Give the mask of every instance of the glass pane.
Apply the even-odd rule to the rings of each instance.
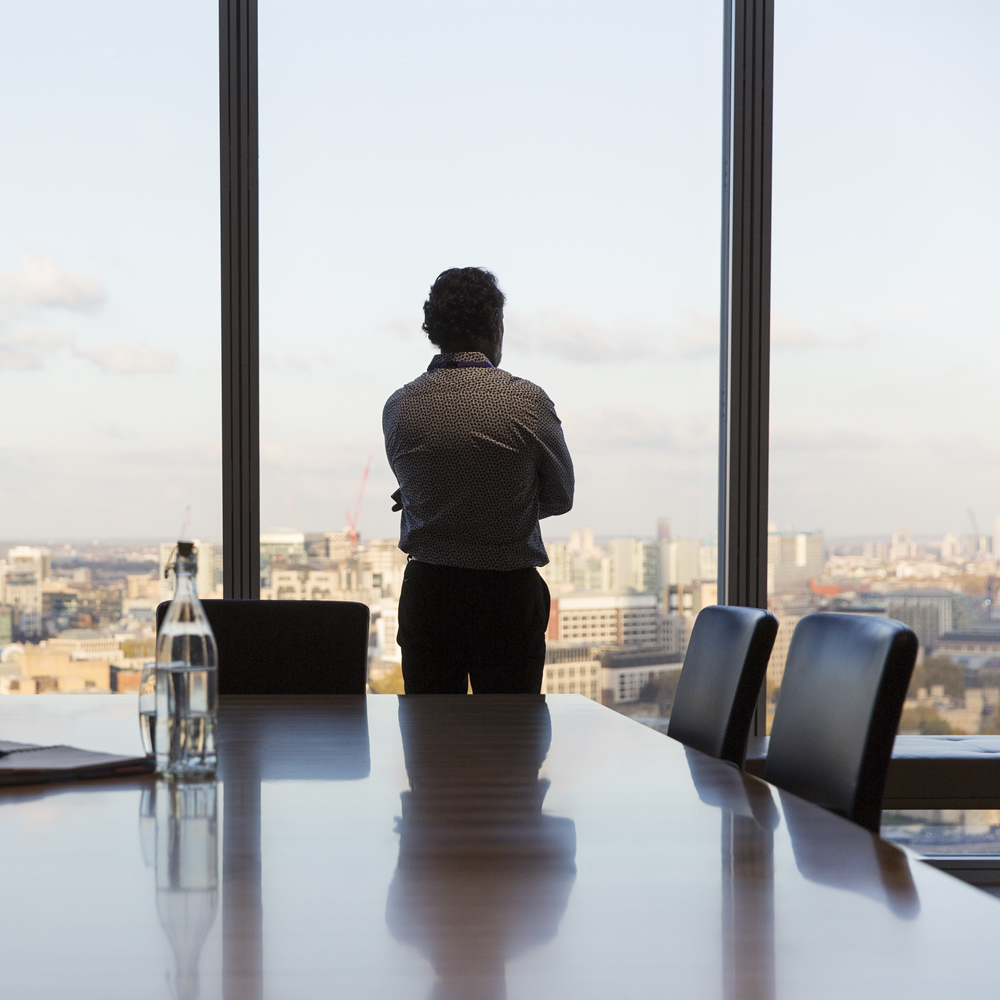
[[[563,4],[308,3],[261,2],[261,385],[263,592],[272,598],[352,597],[370,602],[375,612],[372,678],[399,672],[394,620],[404,557],[389,496],[397,486],[384,454],[380,415],[388,395],[423,372],[436,352],[421,331],[422,305],[437,274],[449,267],[473,265],[491,268],[506,295],[503,367],[542,386],[554,403],[576,466],[576,499],[572,513],[541,521],[550,561],[544,572],[554,599],[545,690],[633,704],[643,694],[647,715],[668,704],[670,687],[649,682],[676,673],[691,619],[701,603],[714,600],[717,448],[721,9],[695,2]],[[654,651],[651,660],[603,665],[609,646]]]
[[[1000,258],[995,232],[1000,222],[1000,133],[992,125],[1000,92],[1000,70],[991,43],[1000,25],[997,5],[962,0],[946,5],[867,0],[836,5],[802,0],[777,11],[775,65],[771,461],[769,591],[783,626],[769,670],[770,697],[777,697],[790,631],[801,614],[821,608],[890,616],[914,627],[922,649],[900,731],[914,734],[997,732],[1000,682],[1000,621],[994,615],[1000,545],[1000,465],[995,461],[992,424],[994,373],[1000,363],[1000,335],[993,294]]]
[[[152,654],[152,615],[162,595],[160,542],[175,543],[179,533],[203,539],[203,561],[214,588],[214,540],[221,536],[217,7],[206,0],[71,2],[0,2],[0,131],[4,137],[0,187],[0,391],[6,416],[0,464],[0,692],[137,690],[139,665]]]

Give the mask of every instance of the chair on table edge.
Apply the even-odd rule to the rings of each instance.
[[[205,599],[201,601],[215,636],[219,655],[218,682],[220,695],[262,694],[364,694],[366,690],[367,656],[369,632],[369,608],[362,603],[334,601],[277,601]],[[157,609],[157,633],[170,602],[162,602]]]
[[[918,641],[912,629],[894,620],[842,613],[815,613],[802,618],[793,633],[772,725],[765,767],[765,779],[776,786],[841,815],[874,832],[878,833],[886,777],[904,700],[917,655]]]
[[[777,618],[768,611],[734,606],[709,606],[700,611],[692,630],[670,716],[668,736],[708,755],[743,767],[750,728],[778,626]]]

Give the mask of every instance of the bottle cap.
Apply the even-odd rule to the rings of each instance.
[[[178,541],[177,546],[177,550],[179,558],[190,558],[193,552],[194,543],[189,541]]]

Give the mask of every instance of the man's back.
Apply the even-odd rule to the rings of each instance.
[[[427,372],[392,395],[385,405],[383,420],[387,454],[400,486],[403,505],[399,546],[420,561],[476,569],[508,570],[547,563],[537,519],[567,511],[573,503],[573,469],[552,402],[539,386],[493,367],[479,351],[437,355]]]
[[[551,595],[535,567],[547,564],[538,518],[564,513],[573,507],[573,466],[553,404],[538,386],[498,369],[502,355],[504,296],[493,274],[480,268],[453,268],[439,274],[424,305],[424,331],[441,352],[430,363],[428,371],[393,394],[382,411],[386,453],[400,487],[394,498],[402,512],[399,545],[410,556],[399,596],[397,634],[406,693],[465,693],[470,683],[476,693],[540,693]]]

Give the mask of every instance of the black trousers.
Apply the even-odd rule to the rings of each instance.
[[[534,567],[505,572],[447,567],[411,560],[406,567],[399,600],[397,641],[402,650],[402,670],[406,694],[467,692],[470,678],[474,693],[540,693],[545,661],[545,637],[551,600],[546,584]]]

